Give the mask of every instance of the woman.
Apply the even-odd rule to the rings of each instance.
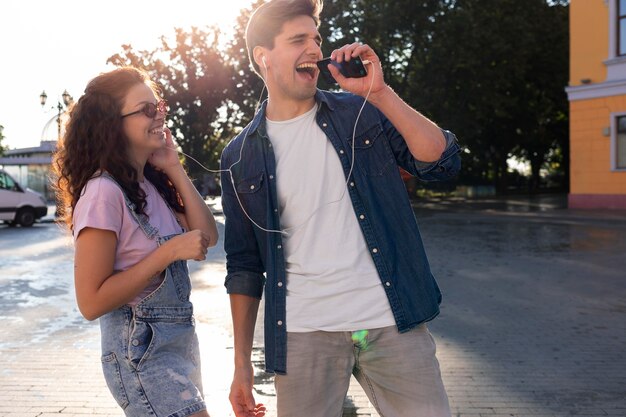
[[[127,66],[99,75],[88,84],[84,94],[72,108],[64,139],[59,143],[53,166],[58,177],[57,185],[61,211],[75,239],[75,283],[78,306],[83,316],[89,320],[100,318],[103,372],[110,391],[128,416],[208,416],[202,394],[198,345],[189,295],[191,287],[186,263],[188,259],[204,260],[208,247],[215,246],[218,236],[214,218],[181,166],[170,131],[164,126],[167,107],[158,88],[143,71]]]

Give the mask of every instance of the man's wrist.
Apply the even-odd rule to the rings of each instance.
[[[376,92],[371,93],[368,99],[368,101],[379,109],[387,102],[395,96],[396,96],[395,92],[386,83],[383,88]]]
[[[236,358],[235,361],[235,369],[248,369],[252,367],[252,362],[250,358]]]

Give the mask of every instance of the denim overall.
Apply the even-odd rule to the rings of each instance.
[[[107,385],[117,402],[128,417],[152,416],[161,417],[185,417],[205,409],[202,393],[199,347],[195,327],[192,304],[189,300],[191,287],[186,261],[175,261],[166,268],[164,281],[158,288],[133,307],[127,305],[108,313],[100,318],[103,371]],[[158,230],[150,224],[147,216],[135,213],[133,203],[124,195],[127,206],[142,230],[149,239],[156,239],[159,246],[177,234],[161,237]],[[109,175],[103,174],[108,178],[114,181]]]

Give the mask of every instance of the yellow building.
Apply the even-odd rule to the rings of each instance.
[[[570,82],[566,89],[570,105],[570,183],[569,208],[626,208],[626,0],[570,0]]]

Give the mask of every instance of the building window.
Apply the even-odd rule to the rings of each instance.
[[[626,55],[626,0],[618,0],[617,21],[618,36],[617,37],[617,55],[620,56]]]
[[[619,170],[626,170],[626,116],[618,116],[617,119],[617,133],[613,142],[613,149],[612,149],[614,157],[613,160],[613,165],[614,169]]]

